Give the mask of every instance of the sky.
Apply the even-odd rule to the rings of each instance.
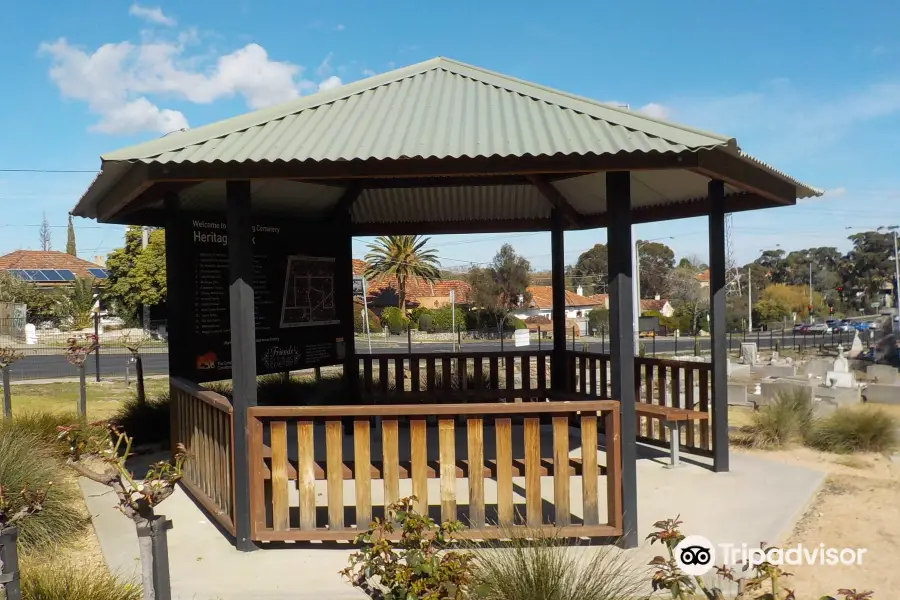
[[[39,249],[39,227],[44,214],[53,228],[53,248],[65,250],[67,215],[99,169],[99,155],[185,127],[194,127],[441,55],[601,101],[625,104],[650,115],[736,137],[742,149],[826,192],[824,197],[789,207],[734,215],[732,231],[733,260],[741,264],[753,260],[762,249],[834,246],[847,251],[850,231],[900,223],[900,39],[896,34],[900,2],[780,1],[733,2],[648,0],[636,2],[550,2],[495,0],[491,2],[339,1],[204,0],[137,3],[108,0],[9,3],[0,22],[0,68],[4,84],[0,104],[0,254],[20,248]],[[538,269],[550,264],[549,234],[435,236],[430,242],[447,267],[487,262],[507,240]],[[665,241],[679,256],[707,257],[707,223],[700,218],[636,226],[636,237]],[[79,255],[85,258],[106,254],[122,243],[124,228],[75,219]],[[581,252],[606,239],[605,229],[566,233],[566,260],[573,264]],[[354,240],[354,254],[364,256],[367,240]]]

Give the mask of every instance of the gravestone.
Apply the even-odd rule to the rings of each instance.
[[[742,362],[751,366],[756,364],[757,362],[758,351],[756,343],[752,343],[742,342],[740,349]]]
[[[812,359],[804,365],[802,370],[803,374],[812,377],[824,378],[828,372],[832,370],[833,365],[833,361],[826,359]]]
[[[849,371],[849,363],[843,352],[843,347],[838,345],[838,356],[833,363],[832,369],[827,372],[825,378],[825,385],[828,387],[849,388],[853,388],[857,387],[854,375]]]
[[[889,365],[869,365],[866,369],[866,374],[868,379],[873,382],[883,384],[891,384],[900,383],[900,372],[895,368]]]
[[[747,386],[744,384],[729,382],[727,386],[728,393],[727,400],[728,405],[745,406],[749,404],[747,396]]]
[[[863,352],[863,346],[858,331],[854,331],[854,336],[849,352],[851,357],[856,357]]]

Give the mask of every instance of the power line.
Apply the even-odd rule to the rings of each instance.
[[[5,173],[27,173],[46,174],[50,173],[69,174],[73,173],[96,174],[100,171],[94,170],[70,169],[22,169],[0,168],[0,172]]]

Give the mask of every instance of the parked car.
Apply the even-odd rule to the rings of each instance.
[[[798,323],[793,326],[793,330],[791,330],[795,333],[800,333],[809,325],[802,323]]]
[[[827,324],[823,323],[816,323],[809,326],[804,331],[804,333],[811,334],[816,334],[827,333],[831,332],[831,328]]]
[[[836,324],[836,332],[850,332],[854,331],[854,327],[852,323],[843,321]]]
[[[866,322],[857,322],[853,324],[855,325],[854,326],[857,331],[865,331],[869,329],[870,329],[870,324]]]

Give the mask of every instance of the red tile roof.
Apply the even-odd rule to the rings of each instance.
[[[641,299],[640,304],[640,308],[642,312],[647,311],[652,311],[661,312],[665,306],[668,301],[667,299]]]
[[[420,278],[413,277],[406,283],[406,300],[415,304],[418,298],[427,297],[449,298],[450,290],[455,290],[456,302],[465,303],[471,290],[469,283],[462,280],[440,280],[430,283]],[[390,289],[398,290],[398,283],[396,277],[391,276],[377,277],[367,282],[368,298],[376,298],[382,291]],[[363,274],[367,267],[367,263],[359,259],[353,259],[353,275]]]
[[[594,294],[586,297],[586,298],[596,304],[596,305],[606,307],[608,303],[608,294]]]
[[[550,309],[552,306],[552,286],[528,286],[527,290],[531,295],[531,306],[535,308],[544,309]],[[566,289],[565,294],[567,307],[592,306],[602,306],[604,302],[597,300],[593,300],[577,294]]]
[[[17,250],[0,257],[0,270],[20,269],[27,270],[56,269],[71,270],[76,277],[93,279],[95,277],[89,273],[87,269],[100,268],[97,264],[81,259],[60,251]]]

